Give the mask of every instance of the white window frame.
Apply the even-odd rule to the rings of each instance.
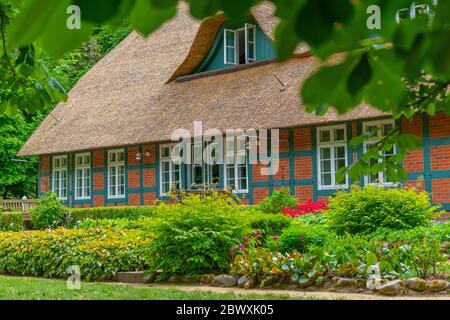
[[[127,182],[126,181],[126,172],[125,159],[126,155],[124,149],[116,149],[114,150],[109,150],[107,159],[108,163],[108,174],[107,181],[108,195],[108,199],[122,199],[126,198],[126,192],[127,194],[126,186]],[[120,185],[117,178],[115,189],[115,194],[111,194],[111,190],[110,186],[111,180],[111,168],[115,167],[116,176],[119,177],[118,171],[120,166],[123,166],[124,172],[124,193],[119,195]],[[110,161],[110,154],[116,154],[116,160],[113,162]],[[120,153],[123,153],[123,160],[117,160]]]
[[[75,188],[74,187],[75,200],[87,200],[91,199],[92,189],[92,172],[91,165],[92,161],[90,153],[81,153],[75,155],[75,168],[74,172]],[[78,173],[81,169],[82,174],[81,179],[81,186],[79,186],[78,183]],[[81,188],[82,197],[78,196],[78,189]],[[78,159],[81,157],[83,160],[82,164],[78,164]],[[89,161],[88,163],[85,163],[85,157],[88,157]],[[86,186],[86,181],[88,181],[88,186]],[[86,174],[86,170],[88,170],[88,174]]]
[[[245,23],[244,27],[235,30],[229,29],[224,29],[224,65],[239,65],[239,61],[238,52],[240,51],[238,38],[241,31],[244,31],[245,53],[245,64],[251,63],[256,61],[256,25]],[[228,45],[227,38],[228,33],[232,33],[234,36],[234,45],[232,46]],[[229,61],[228,52],[229,47],[234,50],[234,63]],[[253,45],[253,59],[250,59],[248,54],[249,52],[248,48],[250,43],[254,44]],[[248,34],[249,30],[253,30],[253,42],[249,41]]]
[[[244,149],[240,150],[238,147],[238,137],[234,137],[234,162],[232,165],[234,166],[234,184],[235,188],[232,193],[248,193],[249,181],[249,169],[247,149],[247,140],[248,139],[244,138]],[[245,162],[246,174],[245,178],[246,184],[247,189],[238,189],[235,187],[239,187],[239,179],[242,179],[242,177],[239,177],[239,170],[242,165],[237,163],[238,156],[243,156],[245,152]],[[227,188],[229,187],[227,174],[228,172],[228,166],[227,159],[228,161],[227,153],[230,153],[227,149],[227,140],[225,139],[225,148],[224,164],[223,168],[224,172],[224,187]]]
[[[246,23],[245,26],[245,48],[246,64],[257,61],[256,60],[256,26],[251,24]],[[248,55],[249,51],[248,46],[249,48],[249,43],[252,43],[253,45],[253,59],[250,59]],[[249,41],[248,37],[248,33],[250,30],[251,29],[252,29],[253,35],[253,42]]]
[[[345,184],[336,184],[336,174],[338,170],[336,170],[336,164],[335,147],[344,147],[345,153],[345,166],[348,166],[348,157],[347,134],[347,127],[344,123],[343,125],[338,125],[319,127],[316,129],[317,135],[316,134],[317,160],[317,172],[318,190],[334,190],[342,188],[348,188],[349,183],[348,180],[348,175],[346,175],[345,180]],[[322,185],[322,181],[321,158],[321,148],[330,148],[331,174],[331,185]],[[330,142],[320,142],[320,131],[330,131]],[[335,141],[335,129],[344,129],[344,140]]]
[[[68,198],[68,164],[68,156],[66,155],[62,155],[60,156],[54,156],[52,159],[52,192],[53,192],[62,200],[67,200]],[[61,175],[64,171],[65,175],[65,188],[63,188],[61,182],[58,183],[59,188],[55,189],[56,181],[56,175],[57,171],[59,175],[59,180],[61,180]],[[60,165],[56,167],[56,161],[59,160]],[[62,160],[65,160],[66,162],[65,166],[62,165]],[[62,191],[65,189],[65,197],[62,196]]]
[[[175,183],[178,183],[180,190],[182,187],[181,182],[182,178],[181,165],[181,157],[178,164],[173,161],[172,156],[172,152],[174,147],[178,145],[173,143],[171,144],[166,144],[160,145],[159,154],[159,164],[160,196],[166,196],[169,194],[163,191],[164,190],[163,185],[164,184],[163,177],[163,163],[169,162],[169,192],[173,187]],[[174,164],[179,166],[178,172],[179,170],[179,180],[177,181],[173,180],[174,172]],[[169,148],[169,157],[163,157],[162,149]]]
[[[370,140],[364,142],[363,147],[364,152],[367,152],[368,147],[373,144],[378,142],[379,140],[383,138],[383,133],[384,132],[380,131],[383,125],[390,124],[394,129],[395,125],[395,119],[385,119],[383,120],[379,120],[369,121],[363,122],[363,133],[369,132],[367,130],[367,126],[377,126],[378,130],[381,134],[381,135],[370,139]],[[398,183],[388,182],[390,181],[385,181],[385,173],[381,170],[378,174],[378,183],[369,182],[369,176],[366,175],[364,178],[365,185],[390,187],[398,185]],[[397,155],[397,146],[393,145],[393,151],[394,151],[393,155]],[[383,159],[378,159],[380,163]],[[383,151],[380,151],[380,155]]]
[[[227,65],[236,65],[238,64],[237,57],[237,30],[225,29],[224,30],[224,64]],[[234,36],[234,44],[233,46],[229,46],[227,40],[227,35],[228,33],[232,33]],[[229,61],[228,52],[227,48],[232,48],[234,53],[234,63]]]

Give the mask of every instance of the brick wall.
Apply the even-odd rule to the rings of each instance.
[[[431,147],[431,156],[430,154],[431,160],[431,167],[433,171],[438,170],[450,170],[450,145],[446,146],[435,146]],[[450,127],[450,122],[449,125]]]
[[[430,130],[430,134],[431,138],[435,138],[450,137],[450,116],[445,116],[445,114],[441,113],[430,118],[430,122],[429,124]]]
[[[296,157],[295,160],[295,178],[298,179],[311,179],[313,176],[313,172],[312,165],[313,161],[312,157]]]
[[[305,202],[313,198],[313,186],[296,186],[295,189],[295,195],[298,201],[301,202]]]
[[[424,164],[423,151],[422,149],[418,150],[415,150],[409,153],[406,158],[403,164],[404,168],[411,173],[419,172],[423,172],[424,168]],[[421,116],[415,116],[412,120],[404,119],[402,121],[402,132],[404,133],[413,134],[419,137],[419,138],[423,138],[423,126]]]
[[[253,188],[253,200],[254,204],[260,203],[264,198],[269,196],[269,189],[267,188]]]
[[[274,176],[274,180],[289,180],[289,160],[288,158],[278,159],[278,170],[276,174]]]
[[[294,150],[296,151],[300,151],[311,150],[312,147],[311,128],[298,128],[294,129]]]

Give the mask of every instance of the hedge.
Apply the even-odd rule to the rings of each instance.
[[[61,229],[38,231],[0,232],[0,272],[4,274],[53,278],[67,278],[69,273],[65,272],[69,266],[75,265],[80,267],[82,279],[87,281],[102,280],[113,280],[116,272],[121,271],[139,271],[145,269],[144,254],[153,239],[151,235],[135,230],[123,230],[118,228],[94,229]]]
[[[144,207],[137,207],[127,206],[119,207],[106,207],[84,208],[78,208],[70,209],[69,213],[71,222],[74,223],[88,219],[117,219],[126,218],[131,220],[135,220],[142,216],[148,217],[152,217],[155,215],[156,211],[155,207],[148,206]]]
[[[10,213],[0,212],[0,230],[3,231],[19,231],[24,229],[24,226],[23,217],[21,213]]]

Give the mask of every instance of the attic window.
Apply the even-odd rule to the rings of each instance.
[[[225,29],[224,32],[224,64],[238,65],[247,64],[256,61],[256,26],[246,23],[244,28],[236,29],[237,30]]]

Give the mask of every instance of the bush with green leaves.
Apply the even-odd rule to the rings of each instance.
[[[433,222],[428,226],[422,226],[410,229],[404,230],[395,230],[383,228],[379,228],[374,232],[367,235],[367,239],[378,240],[384,241],[389,243],[393,243],[401,241],[412,242],[418,242],[425,238],[433,239],[440,242],[446,241],[450,241],[450,222],[442,223],[437,223]]]
[[[6,213],[0,212],[0,230],[3,231],[19,231],[24,229],[24,226],[23,217],[21,213]]]
[[[150,245],[153,239],[151,235],[137,230],[125,230],[117,228],[71,229],[60,228],[55,230],[11,232],[0,232],[0,273],[22,276],[31,276],[51,278],[68,278],[67,267],[79,265],[82,279],[88,281],[98,281],[113,280],[117,271],[140,271],[145,269],[144,253]]]
[[[156,207],[150,206],[134,207],[136,206],[124,206],[122,207],[117,206],[113,207],[106,207],[84,208],[76,208],[70,209],[70,225],[73,226],[84,220],[89,219],[121,219],[136,220],[141,217],[153,217],[156,213]]]
[[[412,229],[416,227],[429,225],[431,219],[437,216],[438,206],[431,206],[428,194],[423,192],[419,193],[414,188],[408,188],[404,189],[376,187],[370,186],[363,188],[353,186],[350,191],[346,191],[338,192],[336,197],[330,199],[328,206],[328,224],[337,234],[367,234],[375,231],[380,228],[388,228],[394,230]]]
[[[289,188],[283,188],[279,190],[274,191],[272,195],[263,199],[262,202],[257,205],[259,209],[266,213],[281,213],[282,209],[289,208],[294,209],[297,203],[296,198],[290,194]]]
[[[291,252],[295,250],[301,252],[305,252],[309,246],[321,246],[329,239],[335,237],[334,233],[330,232],[330,230],[324,226],[319,224],[307,224],[300,221],[295,221],[287,228],[282,232],[279,243],[279,250],[282,252]]]
[[[236,244],[249,229],[240,221],[240,215],[235,212],[239,209],[220,198],[201,198],[194,196],[183,200],[183,203],[172,205],[161,205],[158,209],[158,216],[164,219],[155,227],[156,238],[148,253],[148,259],[152,271],[162,269],[165,276],[172,274],[195,274],[221,272],[227,272],[230,264],[230,248]]]
[[[62,203],[58,196],[50,191],[38,200],[38,205],[30,210],[29,214],[32,220],[33,225],[35,229],[41,230],[49,228],[55,228],[66,225],[68,210]]]
[[[142,216],[137,219],[122,218],[110,219],[91,219],[89,218],[81,221],[76,227],[80,229],[99,228],[109,228],[111,227],[131,230],[154,231],[157,225],[161,223],[164,219],[153,217],[148,217]]]

